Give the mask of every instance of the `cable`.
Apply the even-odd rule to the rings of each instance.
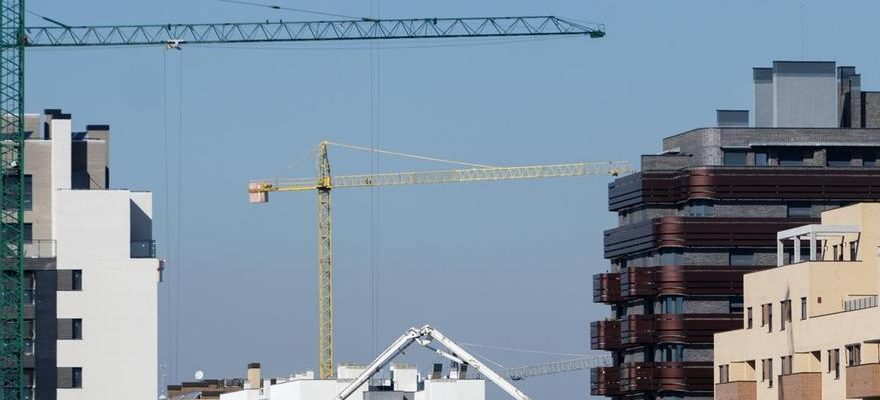
[[[424,156],[404,153],[400,152],[379,149],[373,147],[369,148],[355,145],[351,145],[328,141],[327,144],[330,145],[351,149],[398,156],[406,158],[417,159],[422,160],[453,164],[482,168],[493,168],[497,166],[460,161]]]
[[[475,347],[491,349],[517,352],[537,354],[552,355],[562,356],[581,357],[590,357],[590,355],[586,354],[555,352],[538,350],[513,348],[489,345],[485,345],[470,343],[460,343],[461,345]]]
[[[237,0],[215,0],[221,2],[235,4],[252,6],[272,9],[277,10],[290,11],[302,13],[318,15],[353,19],[366,20],[370,20],[369,18],[357,17],[348,15],[333,13],[304,9],[287,7],[283,6]]]
[[[495,37],[490,37],[482,38],[483,43],[475,43],[472,38],[469,42],[464,42],[430,45],[383,46],[383,50],[400,50],[421,49],[444,48],[469,47],[491,46],[537,42],[572,39],[576,38],[576,36],[562,36],[558,37],[544,37],[524,39],[503,39]],[[371,47],[365,46],[360,44],[348,46],[313,47],[309,45],[265,45],[261,47],[253,47],[229,45],[217,44],[206,44],[188,43],[189,48],[196,47],[214,49],[229,49],[259,51],[340,51],[350,50],[359,51],[372,51]],[[451,41],[451,39],[444,39],[445,43]]]
[[[176,268],[177,280],[177,297],[175,319],[176,317],[176,336],[177,350],[175,354],[175,364],[179,366],[180,345],[180,310],[181,306],[180,293],[180,289],[182,281],[181,275],[182,265],[183,265],[181,252],[182,236],[181,222],[182,208],[181,195],[183,184],[182,186],[184,172],[182,155],[183,151],[183,113],[184,83],[184,61],[183,52],[180,52],[179,63],[178,116],[178,169],[177,192],[177,238],[176,255],[178,267]]]
[[[169,171],[169,152],[168,106],[167,49],[163,48],[162,52],[163,56],[163,116],[164,138],[163,142],[164,146],[164,180],[165,226],[165,239],[168,246],[166,250],[166,258],[171,254],[170,247],[171,242],[170,229],[170,218]],[[175,371],[176,365],[172,364],[173,358],[173,354],[171,306],[171,290],[169,286],[166,290],[166,336],[168,349],[167,362],[171,367],[167,373],[170,373],[174,380],[176,378]]]

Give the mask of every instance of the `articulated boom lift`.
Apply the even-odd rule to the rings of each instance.
[[[498,386],[513,398],[517,400],[530,400],[530,397],[518,389],[500,375],[484,364],[439,331],[429,325],[418,328],[410,328],[377,357],[357,378],[338,395],[333,400],[346,400],[371,378],[396,357],[402,353],[412,344],[416,343],[434,351],[445,358],[449,359],[463,365],[468,365]],[[431,347],[431,342],[436,342],[445,347],[447,351]]]

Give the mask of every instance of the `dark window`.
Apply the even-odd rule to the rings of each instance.
[[[719,366],[719,383],[728,383],[729,381],[729,365],[723,365]]]
[[[57,370],[57,388],[62,389],[82,388],[83,380],[82,371],[82,367],[59,367]]]
[[[663,314],[680,314],[684,312],[683,301],[684,300],[682,296],[666,296],[661,298],[661,310]]]
[[[32,175],[24,175],[24,186],[23,190],[24,198],[24,210],[32,210],[33,204],[33,198]],[[4,188],[9,188],[15,186],[18,181],[18,175],[4,175]],[[17,201],[15,198],[17,191],[13,190],[6,190],[5,195],[7,196],[5,204],[13,203]]]
[[[72,388],[82,388],[82,368],[78,367],[74,367],[76,368],[72,368]]]
[[[658,356],[660,362],[682,362],[684,359],[683,355],[684,345],[682,344],[665,344],[659,346],[658,350],[659,355]]]
[[[754,255],[752,251],[735,250],[729,253],[729,264],[732,266],[750,266],[754,265]]]
[[[790,323],[792,319],[791,316],[791,300],[785,300],[780,303],[781,307],[781,321],[780,330],[785,330],[787,323]]]
[[[781,358],[781,374],[784,375],[788,375],[792,373],[792,356],[784,356],[782,357]]]
[[[752,329],[753,327],[753,311],[752,307],[748,307],[747,310],[747,329]]]
[[[682,250],[678,249],[665,249],[661,251],[660,258],[660,265],[668,266],[672,266],[681,265],[684,263]]]
[[[71,270],[71,290],[76,291],[82,291],[82,270]]]
[[[743,166],[747,165],[747,153],[744,151],[724,151],[723,158],[723,164],[726,166]]]
[[[830,149],[827,153],[827,158],[826,165],[832,167],[843,167],[851,165],[852,153],[851,151],[839,149]]]
[[[802,166],[804,162],[804,149],[782,149],[779,153],[779,166]]]
[[[57,290],[62,291],[82,291],[82,270],[57,270],[58,282],[58,286]]]
[[[834,375],[834,379],[839,379],[840,375],[839,349],[835,349],[831,350],[828,350],[828,372]]]
[[[758,166],[768,166],[769,164],[769,157],[767,152],[756,152],[755,155],[755,165]]]
[[[812,208],[810,204],[794,203],[796,204],[789,204],[787,213],[788,217],[812,217]]]
[[[803,320],[807,319],[807,298],[802,296],[801,301],[801,319]]]
[[[83,338],[82,335],[82,319],[72,319],[71,322],[71,331],[72,335],[71,339],[80,340]]]
[[[743,296],[734,296],[729,299],[729,313],[743,313]]]
[[[23,234],[25,242],[32,242],[33,240],[32,227],[32,223],[23,223]],[[14,238],[14,227],[9,224],[4,224],[6,229],[4,229],[4,235],[8,235],[5,237],[10,240]]]
[[[762,362],[762,381],[768,382],[768,386],[771,387],[773,386],[773,374],[772,359],[763,359]]]
[[[856,366],[861,364],[861,344],[854,344],[846,346],[847,360],[847,366]]]
[[[772,303],[770,304],[762,304],[762,322],[761,326],[768,326],[768,332],[772,332]]]
[[[850,257],[850,261],[856,261],[857,259],[858,241],[852,241],[849,243]]]
[[[876,153],[874,152],[867,152],[862,155],[863,166],[868,167],[873,167],[877,166],[876,159]]]

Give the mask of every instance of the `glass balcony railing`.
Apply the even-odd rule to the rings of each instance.
[[[56,240],[32,240],[30,241],[25,241],[24,246],[24,258],[56,258]]]
[[[156,242],[153,240],[146,240],[144,241],[132,241],[130,249],[130,258],[156,258]]]

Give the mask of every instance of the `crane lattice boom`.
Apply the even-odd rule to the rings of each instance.
[[[531,377],[554,374],[583,370],[595,367],[612,366],[612,358],[610,354],[604,354],[599,356],[579,358],[548,363],[544,364],[518,367],[501,370],[500,373],[515,381],[522,380],[526,378]]]
[[[606,35],[602,24],[583,24],[552,16],[526,16],[522,17],[451,18],[393,19],[372,19],[329,21],[318,21],[194,24],[72,26],[63,25],[25,28],[25,47],[38,47],[144,45],[157,45],[190,43],[201,44],[256,42],[337,41],[346,40],[455,38],[566,35],[586,35],[597,39]]]

